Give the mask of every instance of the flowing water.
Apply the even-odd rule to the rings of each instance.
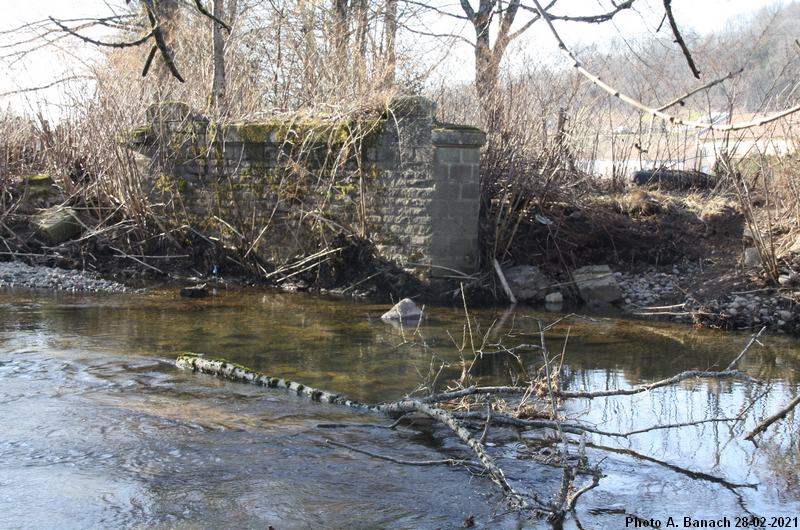
[[[509,515],[493,483],[462,468],[403,466],[325,443],[327,439],[408,461],[470,456],[445,429],[422,425],[387,430],[370,426],[387,420],[309,401],[287,394],[181,371],[173,366],[176,353],[190,350],[228,358],[266,372],[371,402],[398,398],[431,380],[442,382],[459,376],[461,352],[471,360],[472,345],[494,352],[495,344],[537,343],[538,318],[551,322],[560,316],[523,310],[472,310],[471,341],[462,308],[432,307],[418,334],[379,321],[383,306],[300,295],[226,291],[205,300],[182,300],[172,291],[153,290],[145,294],[85,296],[0,290],[0,528],[453,528],[472,515],[478,528],[549,528],[548,522]],[[626,516],[675,522],[681,528],[684,517],[713,518],[753,515],[800,517],[800,419],[794,414],[765,432],[758,449],[742,438],[754,425],[796,396],[800,382],[800,342],[772,335],[748,352],[739,365],[766,385],[732,381],[692,381],[635,396],[572,401],[563,412],[607,431],[626,432],[661,424],[746,414],[738,424],[716,422],[614,438],[591,435],[586,449],[590,464],[599,464],[604,475],[598,487],[583,496],[565,528],[625,528]],[[564,353],[560,382],[567,388],[618,388],[664,378],[686,369],[722,369],[741,351],[749,336],[692,330],[686,327],[601,318],[565,320],[547,334],[550,351]],[[544,434],[491,430],[489,449],[515,486],[549,496],[557,490],[561,471],[532,461]],[[505,383],[541,366],[540,352],[528,351],[518,358],[505,354],[486,355],[473,366],[472,374],[485,383]],[[352,424],[336,430],[320,426],[332,423]],[[439,371],[442,360],[452,365]]]

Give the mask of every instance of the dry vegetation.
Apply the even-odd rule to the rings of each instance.
[[[215,125],[291,112],[333,116],[335,122],[382,113],[391,94],[423,91],[437,101],[440,121],[483,124],[489,140],[482,157],[482,267],[487,270],[493,258],[509,263],[537,262],[559,272],[587,263],[608,262],[631,267],[699,259],[706,245],[719,245],[726,261],[741,251],[740,230],[747,224],[764,263],[764,282],[775,283],[786,270],[796,271],[800,199],[796,154],[772,153],[756,144],[743,155],[736,145],[752,137],[738,131],[714,134],[716,187],[688,191],[630,189],[631,170],[663,166],[695,168],[702,141],[698,130],[667,125],[659,119],[634,116],[622,102],[602,95],[588,78],[526,59],[514,72],[488,69],[476,78],[477,85],[490,72],[491,98],[481,86],[443,86],[434,90],[425,87],[426,64],[413,60],[414,44],[398,42],[398,34],[414,35],[427,11],[419,5],[394,2],[336,2],[326,8],[305,2],[279,2],[268,8],[258,3],[228,1],[220,15],[233,29],[224,35],[224,106],[209,98],[215,78],[212,19],[173,2],[159,2],[157,15],[168,51],[185,82],[177,83],[168,61],[145,47],[112,47],[90,71],[92,96],[64,94],[66,111],[56,125],[41,116],[21,117],[9,111],[1,116],[0,164],[3,255],[92,268],[132,268],[149,273],[204,272],[220,258],[240,272],[263,278],[291,263],[260,263],[250,252],[265,230],[239,219],[193,227],[182,214],[180,192],[153,203],[158,169],[143,170],[120,138],[143,122],[146,108],[153,102],[180,101],[209,116]],[[707,67],[706,81],[693,85],[680,53],[668,52],[658,34],[652,40],[634,41],[624,54],[578,49],[588,69],[607,71],[609,81],[640,100],[669,100],[682,120],[714,115],[717,109],[767,111],[791,106],[797,60],[788,53],[770,57],[771,86],[752,74],[764,48],[783,46],[785,24],[776,21],[795,17],[796,5],[779,15],[764,10],[752,21],[712,37],[687,39],[697,63]],[[294,215],[295,239],[311,242],[295,257],[297,262],[330,248],[336,236],[346,239],[359,266],[374,266],[362,218],[336,232],[326,229],[331,223]],[[22,215],[53,202],[75,207],[87,229],[79,243],[50,248],[27,229]],[[792,116],[760,130],[761,139],[795,140]],[[134,41],[148,25],[120,23],[102,39],[112,42]],[[322,266],[301,273],[309,279],[336,278],[334,256],[302,263]],[[28,176],[48,174],[56,187],[45,196],[30,188]],[[751,43],[745,64],[723,52],[744,39]],[[335,170],[329,166],[315,178],[320,187],[330,187]],[[32,28],[34,36],[61,30],[45,20]],[[608,162],[607,178],[597,177],[598,161]],[[335,148],[358,153],[358,133],[350,145]],[[5,36],[23,43],[30,34],[19,32]],[[296,153],[287,160],[287,169],[308,153]],[[706,87],[690,96],[673,100],[676,94],[689,94],[699,85]],[[646,68],[656,60],[665,66],[658,72]],[[136,18],[147,1],[124,16]],[[175,262],[160,261],[147,256],[174,256]],[[507,48],[495,49],[498,66]],[[83,36],[88,28],[66,24]]]

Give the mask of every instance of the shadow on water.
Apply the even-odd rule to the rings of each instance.
[[[228,292],[203,300],[183,300],[170,291],[134,296],[92,296],[0,291],[0,424],[7,426],[0,433],[0,514],[10,527],[259,527],[292,528],[357,527],[430,528],[459,526],[471,514],[482,527],[548,527],[543,521],[518,521],[507,513],[490,483],[461,469],[401,466],[326,445],[327,438],[407,460],[465,456],[462,446],[445,431],[421,426],[390,431],[365,427],[327,432],[316,427],[322,422],[369,423],[381,420],[330,406],[309,403],[288,395],[181,372],[170,364],[179,351],[195,351],[225,357],[260,370],[371,402],[394,399],[413,391],[446,361],[439,383],[461,374],[459,346],[472,351],[462,308],[432,307],[419,335],[384,324],[378,317],[386,308],[352,301],[268,292]],[[769,337],[746,355],[739,367],[766,382],[765,386],[731,381],[691,381],[631,397],[579,400],[565,404],[565,415],[595,424],[602,430],[624,432],[659,424],[737,415],[768,388],[770,392],[749,409],[745,421],[646,432],[626,439],[592,437],[588,455],[606,474],[599,487],[583,497],[565,527],[624,528],[626,514],[648,519],[800,513],[798,419],[793,417],[769,430],[758,450],[741,438],[759,419],[771,414],[799,390],[800,344],[784,337]],[[723,369],[745,345],[748,336],[699,331],[680,326],[597,318],[565,320],[547,334],[550,350],[558,354],[566,344],[560,382],[568,389],[618,388],[668,377],[686,369]],[[538,343],[538,317],[552,322],[557,316],[518,309],[514,313],[486,310],[472,312],[472,342],[489,352],[474,364],[471,374],[489,385],[523,377],[541,366],[540,354],[532,349],[508,356],[496,344]],[[513,480],[530,487],[558,484],[560,471],[531,463],[531,448],[541,445],[539,432],[517,436],[497,430],[494,453]]]

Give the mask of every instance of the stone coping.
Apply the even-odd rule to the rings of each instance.
[[[486,134],[482,131],[476,128],[458,127],[440,127],[432,128],[431,137],[432,142],[435,146],[444,147],[479,147],[485,144],[486,140]]]

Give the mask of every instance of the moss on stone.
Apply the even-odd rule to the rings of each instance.
[[[292,115],[281,117],[274,117],[258,122],[244,122],[233,125],[234,129],[243,142],[252,143],[264,143],[285,144],[306,146],[311,148],[324,146],[330,148],[341,148],[352,141],[360,138],[363,144],[374,143],[383,133],[385,126],[385,119],[381,117],[370,119],[349,118],[340,120],[310,117],[303,115]]]
[[[189,186],[189,182],[186,178],[179,176],[174,176],[167,174],[161,174],[155,183],[155,188],[160,191],[165,192],[186,192]]]
[[[24,177],[24,180],[30,185],[52,185],[53,181],[50,175],[46,173],[40,173]]]

